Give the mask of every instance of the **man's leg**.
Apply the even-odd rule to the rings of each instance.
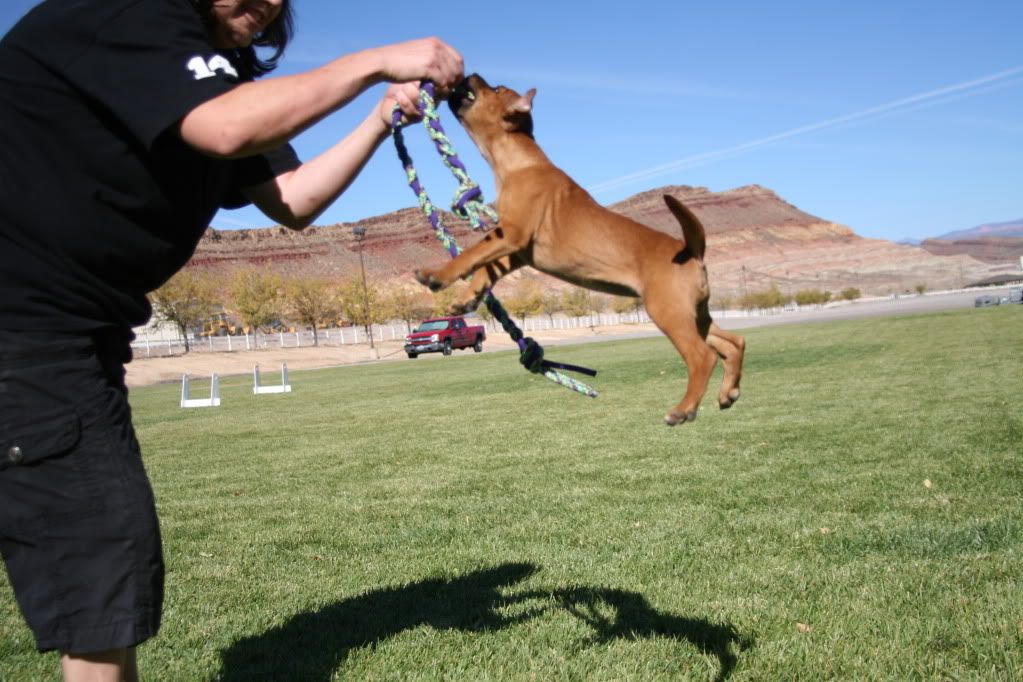
[[[135,648],[131,647],[101,652],[97,652],[77,655],[64,653],[61,657],[62,670],[65,682],[138,682],[138,675]]]
[[[0,549],[16,599],[40,651],[59,651],[66,680],[136,680],[134,647],[158,632],[163,595],[163,563],[155,504],[132,425],[121,364],[106,361],[89,337],[28,337],[0,332],[0,442],[5,443],[0,472]]]

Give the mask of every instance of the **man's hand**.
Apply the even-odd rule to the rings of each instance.
[[[379,105],[379,115],[389,129],[392,122],[392,113],[395,105],[400,107],[402,114],[402,121],[406,123],[419,121],[421,117],[418,111],[420,84],[417,80],[412,82],[391,84]]]
[[[443,98],[464,79],[464,66],[462,57],[454,48],[437,38],[427,38],[387,46],[375,49],[380,60],[382,77],[387,81],[394,83],[408,83],[414,81],[430,80],[435,84],[438,98]]]

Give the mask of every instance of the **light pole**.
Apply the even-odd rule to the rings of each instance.
[[[370,347],[370,356],[374,359],[379,358],[375,348],[373,334],[370,324],[370,308],[367,283],[365,271],[362,246],[366,231],[366,227],[356,226],[352,226],[353,234],[358,244],[358,249],[363,290],[363,306],[364,324]]]

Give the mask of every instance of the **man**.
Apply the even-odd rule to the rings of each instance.
[[[152,312],[145,296],[182,268],[218,208],[254,203],[271,219],[296,230],[307,226],[344,191],[387,135],[393,106],[414,118],[419,80],[430,79],[443,93],[463,79],[462,56],[435,37],[365,50],[297,75],[259,80],[276,65],[292,33],[290,0],[46,0],[27,14],[0,42],[0,287],[0,546],[15,595],[41,651],[59,650],[65,680],[137,680],[134,647],[158,632],[163,595],[163,564],[153,495],[132,429],[123,366],[130,358],[131,328],[146,322]],[[317,157],[301,163],[287,141],[377,83],[393,84],[360,125]],[[257,55],[256,46],[273,50],[268,60]]]

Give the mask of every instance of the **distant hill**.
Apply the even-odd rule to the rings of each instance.
[[[922,248],[860,237],[849,228],[802,211],[763,186],[750,185],[717,193],[701,187],[667,186],[640,193],[608,207],[660,231],[682,238],[679,226],[665,205],[662,196],[669,193],[687,205],[704,223],[707,233],[707,263],[714,295],[720,297],[776,286],[786,293],[813,288],[837,291],[854,286],[866,294],[886,294],[911,290],[921,283],[929,289],[959,286],[1000,272],[999,268],[964,254],[934,254]],[[439,263],[448,257],[433,235],[429,224],[418,208],[407,208],[355,222],[313,227],[298,233],[281,227],[241,230],[207,230],[189,266],[219,272],[253,265],[287,274],[309,274],[332,277],[351,276],[359,272],[359,246],[353,236],[353,227],[367,228],[362,248],[367,274],[380,282],[401,281],[417,288],[410,272],[421,265]],[[496,286],[499,295],[523,277],[537,277],[547,286],[560,289],[570,286],[526,268]],[[449,213],[443,213],[445,223],[463,247],[480,239]]]
[[[1023,257],[1023,237],[999,236],[988,236],[953,240],[937,239],[928,239],[921,242],[920,247],[930,253],[940,256],[952,256],[961,255],[970,257],[995,266],[1018,266],[1020,257]]]
[[[964,230],[956,231],[935,237],[937,239],[949,241],[968,240],[986,237],[1018,237],[1023,238],[1023,219],[987,224]]]
[[[925,239],[920,243],[920,247],[932,254],[942,256],[965,255],[989,264],[1007,266],[1018,265],[1019,259],[1023,254],[1023,219],[1013,221],[986,224],[974,228],[952,232],[933,238]]]

